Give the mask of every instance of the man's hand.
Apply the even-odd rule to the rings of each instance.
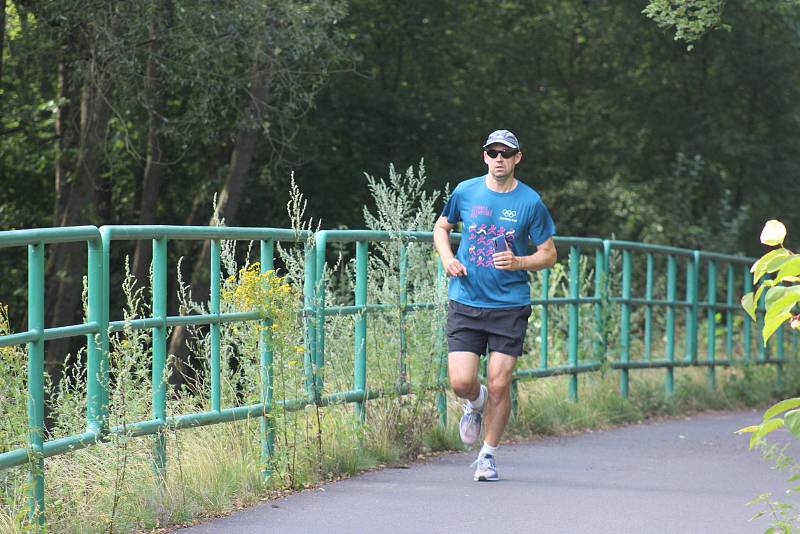
[[[434,227],[433,234],[433,239],[435,247],[441,259],[446,273],[450,276],[467,276],[467,271],[465,267],[453,254],[450,245],[450,234],[454,227],[445,216],[441,216],[437,221]]]
[[[518,269],[517,262],[518,258],[514,256],[512,250],[508,250],[504,251],[493,253],[493,263],[496,269],[507,270],[514,270]]]
[[[465,267],[457,258],[453,257],[445,263],[445,269],[446,273],[450,276],[467,276],[467,271]]]
[[[553,267],[557,259],[557,253],[554,244],[553,239],[549,238],[543,243],[537,246],[537,250],[533,255],[525,256],[515,256],[511,250],[499,252],[493,254],[493,261],[495,268],[503,270],[520,270],[537,271]]]

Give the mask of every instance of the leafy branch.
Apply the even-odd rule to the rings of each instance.
[[[800,302],[800,285],[796,285],[800,280],[800,256],[785,248],[783,244],[786,234],[786,227],[780,222],[772,219],[766,223],[761,235],[761,242],[769,246],[779,246],[780,248],[770,251],[754,263],[750,270],[753,274],[754,284],[762,283],[755,292],[746,293],[741,300],[741,304],[750,317],[755,321],[758,303],[763,295],[766,308],[762,336],[765,346],[773,333],[788,320],[793,329],[800,329],[800,313],[794,315],[793,310]],[[774,273],[774,277],[765,279],[766,275]]]
[[[780,247],[765,254],[752,265],[754,284],[761,282],[756,291],[745,294],[741,301],[743,308],[755,322],[758,303],[763,298],[766,308],[762,337],[765,346],[775,331],[789,321],[791,328],[800,329],[800,313],[794,315],[793,311],[800,301],[800,256],[785,248],[783,244],[787,233],[786,228],[780,221],[770,220],[765,224],[760,237],[761,242],[767,246]],[[749,447],[765,446],[765,436],[781,428],[785,428],[796,438],[800,438],[800,398],[796,397],[780,401],[765,411],[761,423],[737,430],[738,434],[751,433]],[[792,505],[770,500],[771,493],[764,493],[749,504],[762,503],[768,505],[768,512],[762,511],[753,518],[769,513],[774,521],[766,532],[792,532],[792,524],[798,520]],[[800,467],[794,459],[782,453],[777,458],[768,451],[765,456],[776,461],[776,468],[781,469],[789,468],[792,474],[786,481],[794,486],[788,491],[800,491],[797,482],[800,478]]]

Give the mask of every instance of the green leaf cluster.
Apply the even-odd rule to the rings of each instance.
[[[725,0],[696,0],[689,2],[682,0],[652,0],[642,12],[648,17],[655,21],[660,28],[675,28],[675,40],[685,40],[688,44],[687,48],[690,50],[694,47],[694,43],[709,31],[716,29],[730,30],[730,26],[722,22],[722,13],[725,4]]]

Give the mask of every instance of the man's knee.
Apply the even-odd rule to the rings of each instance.
[[[508,375],[504,374],[494,376],[490,376],[487,383],[488,391],[490,398],[500,400],[505,398],[509,395],[512,376],[510,373]]]
[[[450,383],[454,393],[459,397],[463,398],[467,398],[479,387],[477,383],[477,377],[461,376],[450,376]]]
[[[448,374],[451,387],[456,395],[462,398],[473,400],[479,392],[479,385],[477,376],[478,366],[478,355],[466,352],[454,352],[448,354]]]

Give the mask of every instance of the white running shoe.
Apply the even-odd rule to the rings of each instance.
[[[471,445],[475,443],[478,439],[480,435],[482,422],[482,413],[472,408],[469,403],[464,405],[464,414],[460,421],[459,427],[460,437],[463,443]]]
[[[472,465],[477,465],[473,481],[498,481],[499,477],[497,472],[495,459],[492,455],[488,454],[479,457]]]

